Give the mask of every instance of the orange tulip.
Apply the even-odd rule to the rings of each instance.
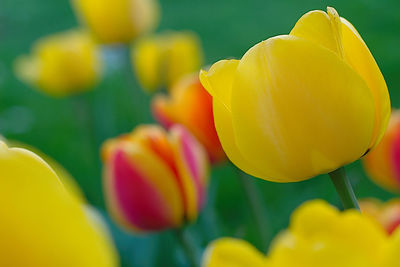
[[[156,95],[152,102],[152,109],[155,119],[165,127],[168,128],[177,123],[181,124],[191,131],[199,141],[203,144],[207,151],[211,162],[219,162],[225,159],[225,155],[218,137],[214,124],[213,110],[212,103],[212,98],[202,85],[196,75],[191,74],[183,78],[176,84],[172,88],[170,92],[170,96],[166,96],[162,94]]]

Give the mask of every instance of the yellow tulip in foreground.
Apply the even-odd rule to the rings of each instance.
[[[207,71],[202,71],[200,75],[201,82],[213,97],[214,112],[216,128],[225,152],[232,162],[244,171],[254,176],[277,182],[295,182],[337,169],[360,158],[377,144],[383,136],[390,114],[390,102],[386,83],[372,55],[360,35],[351,23],[340,17],[333,8],[328,8],[327,13],[319,10],[309,12],[301,17],[289,34],[270,38],[257,44],[247,51],[240,60],[223,60],[216,63]]]
[[[66,190],[53,170],[40,158],[28,150],[16,148],[9,148],[0,140],[0,201],[4,204],[0,206],[1,219],[0,224],[0,266],[80,266],[84,267],[91,266],[100,266],[109,267],[118,265],[118,260],[115,249],[108,235],[100,224],[80,201]]]
[[[141,34],[150,31],[157,25],[159,18],[159,8],[157,0],[75,0],[71,0],[77,14],[83,23],[87,25],[99,42],[108,44],[127,43]]]
[[[88,90],[99,81],[101,72],[101,61],[99,52],[94,42],[85,32],[76,30],[69,31],[52,35],[42,38],[35,42],[30,56],[20,56],[16,61],[15,70],[18,77],[25,82],[34,86],[46,93],[53,96],[64,96],[77,93]]]
[[[208,246],[203,258],[203,267],[213,267],[226,266],[245,267],[249,266],[256,267],[336,267],[398,267],[398,254],[400,250],[400,230],[390,236],[386,235],[382,227],[369,217],[354,210],[341,212],[323,201],[316,200],[305,203],[293,213],[289,228],[275,238],[269,251],[268,255],[264,255],[245,241],[229,238],[223,238],[215,241]]]
[[[181,31],[183,32],[166,32],[159,34],[145,37],[139,40],[132,49],[132,62],[134,67],[139,81],[142,87],[147,91],[151,92],[164,87],[169,88],[183,76],[191,73],[196,72],[200,69],[203,59],[203,53],[199,38],[194,32]]]

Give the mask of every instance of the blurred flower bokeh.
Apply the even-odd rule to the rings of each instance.
[[[312,0],[253,1],[97,0],[39,0],[25,1],[1,0],[0,17],[0,200],[0,266],[31,267],[39,266],[204,267],[224,266],[305,267],[397,267],[400,249],[399,152],[400,85],[398,44],[400,40],[399,2],[386,2],[333,0],[334,9]]]

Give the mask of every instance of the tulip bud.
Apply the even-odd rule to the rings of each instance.
[[[382,140],[377,147],[367,154],[363,159],[363,165],[369,177],[376,183],[386,189],[393,192],[400,192],[400,111],[397,110],[392,112],[387,130]]]
[[[185,76],[176,83],[170,91],[169,97],[162,94],[156,95],[152,101],[152,109],[155,119],[165,127],[168,128],[174,124],[178,123],[184,125],[203,145],[207,151],[211,162],[219,162],[225,159],[225,154],[220,143],[215,128],[212,107],[212,99],[208,92],[204,89],[199,80],[197,75],[190,74]]]
[[[101,72],[101,61],[99,52],[94,42],[88,35],[83,32],[75,30],[65,32],[53,35],[42,38],[35,42],[30,56],[21,56],[16,60],[15,69],[17,75],[22,81],[35,86],[43,92],[53,96],[64,96],[77,93],[88,90],[99,81]]]
[[[168,134],[159,126],[141,126],[135,129],[132,133],[107,141],[102,148],[102,157],[104,164],[104,187],[108,209],[116,221],[129,230],[144,232],[157,231],[181,226],[185,221],[192,221],[196,219],[205,201],[206,190],[209,178],[207,157],[203,148],[190,134],[185,128],[179,125],[174,125]]]
[[[385,81],[371,53],[355,28],[345,18],[340,18],[334,8],[328,8],[328,12],[312,11],[301,17],[289,35],[280,35],[259,43],[247,51],[240,60],[223,60],[216,63],[207,71],[202,71],[200,75],[201,82],[213,97],[215,126],[222,145],[228,157],[242,170],[254,176],[276,182],[293,182],[307,179],[317,175],[330,172],[358,159],[375,146],[380,140],[385,130],[390,112],[390,101]]]
[[[157,0],[75,0],[71,0],[77,14],[77,17],[88,27],[99,42],[109,44],[127,43],[141,34],[151,31],[158,24],[159,18],[159,6]]]
[[[203,54],[199,38],[194,32],[166,32],[161,34],[146,37],[139,40],[132,50],[132,64],[135,68],[138,79],[142,87],[147,91],[151,92],[164,87],[169,87],[184,75],[198,71],[201,66],[203,59]]]
[[[392,234],[397,228],[400,224],[400,199],[393,199],[385,203],[381,202],[380,200],[374,199],[365,199],[360,201],[360,205],[361,211],[371,217],[375,220],[386,230],[388,234]]]
[[[90,266],[109,267],[118,266],[118,259],[115,248],[103,226],[88,211],[87,206],[76,197],[67,191],[54,171],[39,157],[30,151],[19,148],[9,148],[0,140],[0,202],[5,204],[0,206],[1,221],[0,234],[0,266],[68,266],[85,267]]]

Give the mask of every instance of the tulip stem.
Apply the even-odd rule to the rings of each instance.
[[[190,238],[186,235],[183,226],[182,228],[178,228],[174,230],[175,235],[182,248],[183,249],[190,267],[197,267],[198,265],[197,261],[196,250],[197,250],[195,245]]]
[[[344,167],[342,167],[338,169],[329,173],[330,178],[334,185],[343,205],[344,209],[355,209],[360,210],[358,203],[350,182],[347,176],[346,175]]]
[[[253,218],[254,218],[258,233],[261,243],[261,250],[265,251],[268,244],[268,236],[269,234],[267,230],[268,228],[268,223],[265,206],[262,198],[259,191],[251,177],[250,177],[243,172],[237,168],[238,172],[239,179],[243,187],[247,200],[248,201]]]

